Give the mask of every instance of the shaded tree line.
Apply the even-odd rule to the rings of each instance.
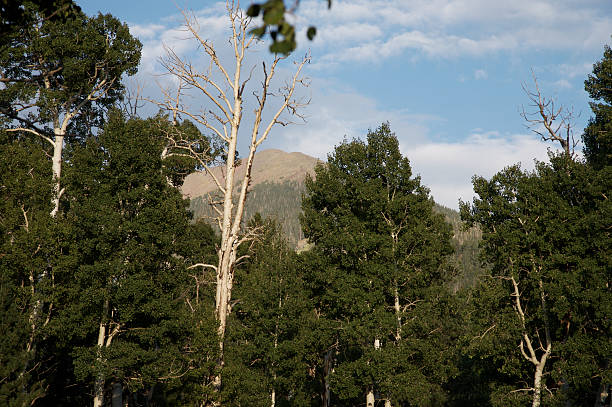
[[[344,140],[305,183],[300,224],[310,249],[296,254],[278,223],[255,213],[242,225],[233,273],[233,288],[221,353],[215,299],[218,276],[208,265],[216,263],[221,238],[206,222],[195,222],[177,187],[188,173],[212,162],[233,159],[214,147],[218,141],[202,134],[194,124],[161,114],[150,118],[128,117],[121,112],[122,75],[135,73],[141,44],[112,16],[87,17],[74,3],[23,1],[20,8],[3,6],[0,61],[0,194],[0,404],[12,406],[80,405],[109,406],[221,405],[236,406],[524,406],[610,406],[612,308],[610,263],[610,134],[612,127],[612,53],[607,46],[585,83],[594,115],[584,133],[585,159],[580,159],[567,150],[552,154],[531,173],[513,165],[488,179],[474,177],[475,200],[461,205],[462,219],[482,232],[481,260],[468,281],[452,254],[460,252],[473,262],[475,248],[453,239],[453,227],[445,219],[399,149],[397,138],[385,122],[362,139]],[[179,154],[188,146],[197,156]]]

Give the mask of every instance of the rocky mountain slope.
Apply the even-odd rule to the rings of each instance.
[[[285,183],[295,183],[302,184],[305,178],[306,174],[314,174],[314,167],[319,160],[315,158],[302,153],[296,152],[287,153],[276,149],[268,149],[257,153],[253,161],[251,190],[258,185],[264,183],[282,184]],[[211,176],[204,173],[195,173],[188,176],[185,180],[182,189],[184,196],[192,198],[200,197],[215,191],[215,185]],[[241,165],[237,168],[236,175],[236,179],[241,180],[244,175],[245,169],[245,165]],[[212,171],[217,179],[221,179],[223,174],[222,167],[215,167]]]
[[[314,175],[314,169],[319,159],[297,152],[287,153],[280,150],[270,149],[256,153],[252,171],[252,182],[245,210],[245,221],[258,212],[264,217],[274,218],[281,226],[289,242],[299,248],[305,243],[299,222],[301,210],[301,198],[304,191],[304,181],[307,174]],[[453,227],[454,232],[453,245],[455,249],[454,262],[458,272],[457,277],[453,283],[457,288],[472,284],[481,271],[478,259],[478,245],[481,235],[479,229],[462,230],[458,211],[436,205],[434,210],[444,215],[446,219]],[[215,197],[216,189],[211,176],[204,173],[196,173],[188,176],[185,180],[182,190],[184,196],[190,198],[190,208],[196,220],[203,218],[212,218],[213,213],[208,203],[210,197]],[[223,179],[222,167],[217,167],[212,170],[218,179]],[[240,180],[244,174],[244,165],[238,167],[236,179]]]

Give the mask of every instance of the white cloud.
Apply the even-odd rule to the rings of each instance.
[[[272,141],[279,148],[289,151],[299,151],[323,159],[345,138],[363,138],[367,133],[368,129],[374,129],[384,122],[389,121],[394,132],[407,143],[422,143],[427,141],[430,123],[443,120],[437,116],[419,114],[402,110],[386,110],[379,107],[376,101],[363,95],[352,89],[338,88],[333,82],[317,79],[312,90],[312,102],[304,111],[307,122],[303,125],[290,126],[276,131]]]
[[[482,69],[477,69],[474,73],[474,78],[477,80],[486,79],[488,78],[488,74],[486,70]]]
[[[553,83],[554,86],[561,89],[570,89],[573,87],[571,83],[567,80],[565,79],[561,79]]]
[[[546,50],[595,49],[609,41],[612,22],[612,6],[605,0],[594,0],[581,3],[579,8],[573,0],[521,0],[498,2],[487,0],[417,0],[408,2],[404,0],[335,0],[330,11],[318,0],[303,0],[295,18],[296,23],[303,29],[309,25],[317,25],[319,39],[311,43],[305,41],[299,42],[302,47],[312,47],[323,54],[323,59],[332,64],[336,58],[346,61],[375,61],[397,55],[411,50],[424,56],[451,58],[467,55],[481,55],[507,50],[522,52]],[[337,44],[345,44],[344,51],[338,51]]]
[[[496,132],[488,132],[472,134],[460,142],[452,143],[429,142],[414,146],[408,145],[403,149],[403,153],[410,159],[414,173],[421,174],[423,183],[430,188],[435,201],[450,208],[457,208],[459,198],[465,201],[471,201],[474,195],[471,184],[472,176],[477,175],[489,178],[504,167],[521,162],[523,169],[534,169],[534,159],[541,161],[547,160],[547,149],[550,145],[542,142],[532,135],[519,134],[503,136]]]
[[[312,42],[297,38],[301,48],[312,47],[319,69],[327,65],[358,61],[383,63],[386,59],[410,52],[414,55],[436,58],[489,55],[500,51],[529,52],[535,50],[601,48],[601,43],[609,40],[609,28],[612,24],[612,17],[594,6],[600,0],[592,0],[579,11],[569,1],[517,0],[510,2],[494,2],[482,0],[418,0],[407,2],[403,0],[335,0],[329,12],[321,0],[302,0],[296,19],[302,31],[306,25],[317,25],[317,39]],[[533,168],[533,159],[546,160],[547,145],[529,135],[501,135],[495,132],[476,131],[454,143],[432,141],[431,124],[445,119],[399,108],[383,108],[375,99],[364,96],[358,89],[340,87],[336,82],[315,78],[311,91],[312,103],[304,112],[308,123],[275,129],[262,148],[281,148],[287,151],[299,151],[324,159],[343,138],[363,137],[369,128],[375,128],[385,121],[389,121],[399,140],[403,152],[411,161],[415,174],[419,173],[437,201],[449,207],[457,207],[457,199],[471,200],[471,177],[475,174],[489,177],[507,165],[522,162],[525,168]],[[141,72],[151,82],[151,75],[162,72],[157,60],[163,53],[162,43],[170,46],[178,53],[192,58],[203,70],[208,66],[196,53],[193,41],[184,41],[185,35],[173,18],[165,25],[131,26],[144,43]],[[226,47],[227,19],[222,8],[218,6],[198,12],[202,36],[219,44],[221,58],[232,51]],[[591,70],[592,64],[568,64],[555,67],[562,78],[555,84],[560,88],[572,84],[569,80]],[[473,71],[474,79],[486,79],[489,75],[483,68]],[[253,109],[245,104],[245,121]],[[268,57],[267,51],[261,51],[255,58]],[[194,98],[193,103],[199,107],[202,101]],[[311,64],[307,71],[314,72]]]
[[[142,41],[156,36],[160,32],[167,28],[163,25],[157,24],[141,25],[135,24],[131,24],[129,27],[131,34],[137,37]]]

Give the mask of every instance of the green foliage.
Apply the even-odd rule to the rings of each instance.
[[[602,60],[595,63],[593,67],[593,73],[589,75],[585,83],[585,89],[593,100],[590,105],[594,115],[590,120],[583,135],[584,149],[585,155],[590,164],[599,169],[612,166],[612,50],[606,45],[604,49],[604,54]]]
[[[295,35],[295,27],[287,21],[286,15],[293,12],[299,4],[299,0],[294,1],[293,7],[289,9],[285,6],[284,0],[266,0],[265,2],[259,3],[252,3],[248,8],[246,12],[247,16],[254,18],[261,16],[263,24],[261,26],[251,29],[250,33],[255,36],[261,38],[268,32],[273,42],[269,47],[270,52],[286,55],[294,51],[297,46]],[[312,41],[316,35],[316,28],[313,26],[309,26],[306,33],[308,39]],[[333,1],[327,0],[329,9]]]
[[[78,381],[92,383],[100,374],[110,382],[122,383],[128,393],[144,393],[154,384],[167,384],[172,390],[173,382],[184,376],[187,384],[196,378],[203,384],[203,371],[211,368],[204,361],[214,358],[215,350],[215,337],[210,309],[199,305],[199,298],[190,309],[186,300],[193,299],[193,280],[186,268],[185,258],[201,255],[203,249],[190,240],[196,237],[189,229],[186,205],[178,190],[169,186],[164,175],[161,157],[165,139],[158,120],[125,120],[115,112],[97,140],[90,139],[85,146],[75,148],[66,177],[67,194],[71,197],[64,211],[74,229],[72,251],[78,255],[78,265],[71,271],[72,285],[67,288],[60,316],[62,332],[56,332],[59,337],[73,340],[74,373]],[[109,334],[115,329],[119,330],[108,345],[99,350],[96,341],[101,323],[106,325]],[[200,245],[212,244],[212,229],[199,225],[191,226],[204,232]],[[190,349],[188,353],[182,352],[187,343]]]
[[[491,279],[483,280],[482,291],[492,291],[476,301],[477,310],[496,310],[490,314],[478,314],[481,332],[492,326],[487,337],[512,335],[504,348],[501,344],[482,345],[481,351],[489,358],[497,358],[499,372],[514,378],[505,395],[498,395],[503,388],[498,386],[490,400],[504,396],[503,400],[516,398],[510,389],[526,386],[520,383],[533,383],[533,365],[522,358],[515,345],[521,341],[521,328],[516,326],[520,320],[513,307],[514,290],[510,278],[518,282],[520,298],[525,315],[525,331],[536,341],[539,336],[544,343],[544,331],[548,325],[551,334],[552,355],[547,364],[545,385],[552,393],[544,392],[547,404],[561,403],[568,399],[575,405],[592,405],[596,391],[602,382],[609,383],[610,373],[606,362],[612,357],[609,341],[612,329],[608,316],[612,310],[609,281],[610,247],[609,229],[611,209],[605,194],[611,186],[609,178],[603,179],[589,166],[562,156],[550,156],[550,164],[539,163],[534,173],[522,172],[518,166],[509,167],[497,174],[489,181],[479,177],[474,177],[474,189],[478,195],[471,207],[462,204],[462,216],[471,222],[477,222],[483,230],[483,257],[492,267]],[[488,298],[498,298],[497,305],[486,302]],[[499,349],[505,349],[507,357],[499,358]]]
[[[327,165],[316,167],[316,180],[307,179],[302,222],[305,234],[315,247],[304,254],[313,265],[307,272],[307,279],[317,312],[327,329],[325,349],[334,349],[335,368],[331,376],[334,403],[345,405],[361,402],[368,388],[398,404],[413,402],[417,405],[438,405],[444,398],[441,384],[448,372],[445,362],[447,347],[440,342],[448,308],[443,305],[445,260],[450,251],[450,227],[441,216],[432,212],[433,202],[417,176],[413,178],[408,160],[401,156],[397,140],[386,124],[368,133],[367,143],[357,140],[339,145],[329,157]],[[373,348],[375,340],[381,341],[380,349]]]
[[[38,284],[34,277],[48,267],[48,262],[56,248],[54,240],[56,227],[49,217],[51,190],[51,168],[40,143],[18,139],[4,132],[0,132],[0,212],[0,333],[0,397],[0,404],[10,406],[28,404],[45,394],[46,378],[41,369],[34,369],[44,358],[35,359],[29,349],[45,335],[40,326],[44,320],[42,313],[47,312],[48,308],[41,309],[38,317],[30,319],[36,302],[48,300],[51,293],[48,281]]]
[[[246,253],[250,257],[236,270],[233,297],[237,299],[229,322],[225,345],[226,355],[224,374],[224,404],[231,405],[268,406],[271,402],[271,394],[274,390],[276,406],[310,406],[312,379],[308,374],[308,346],[315,321],[299,270],[297,256],[284,241],[279,227],[271,220],[263,221],[258,213],[248,225],[259,234]]]
[[[69,134],[86,136],[92,128],[100,126],[104,110],[121,97],[123,86],[120,81],[123,74],[133,75],[139,62],[141,45],[139,41],[130,35],[128,27],[109,15],[85,16],[78,7],[66,2],[56,2],[57,6],[66,3],[67,9],[51,10],[46,3],[23,1],[19,4],[23,15],[16,17],[23,24],[14,24],[9,32],[4,35],[7,41],[2,43],[0,50],[0,71],[4,86],[0,91],[0,114],[12,120],[12,125],[27,128],[52,138],[53,134],[52,128],[57,127],[66,116],[76,115],[70,122]]]

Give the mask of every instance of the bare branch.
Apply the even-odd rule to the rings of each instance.
[[[12,128],[4,130],[10,132],[16,132],[20,131],[30,133],[40,137],[51,144],[52,145],[54,145],[54,141],[49,137],[40,133],[36,130],[28,128],[20,127],[16,128]]]
[[[193,269],[198,267],[209,268],[213,269],[213,270],[217,271],[217,267],[213,265],[209,264],[201,263],[196,263],[186,268],[189,269]]]
[[[530,101],[530,107],[535,110],[528,113],[523,106],[520,114],[526,122],[526,126],[541,137],[543,141],[547,141],[558,142],[566,154],[571,158],[574,153],[574,148],[577,144],[573,136],[573,128],[574,116],[573,109],[567,109],[562,106],[556,107],[553,99],[547,98],[542,95],[536,76],[532,69],[532,76],[535,90],[530,90],[524,82],[521,87]]]

